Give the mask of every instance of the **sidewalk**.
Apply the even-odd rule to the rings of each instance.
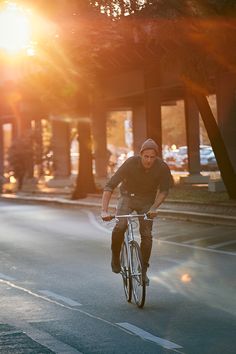
[[[236,225],[236,203],[217,203],[195,202],[167,198],[167,200],[160,206],[159,213],[160,217],[173,218],[201,222],[216,224]],[[53,204],[58,206],[79,207],[91,207],[100,208],[101,204],[101,194],[89,194],[86,198],[78,200],[71,200],[71,190],[68,188],[52,188],[44,187],[40,189],[36,188],[29,189],[22,192],[1,195],[1,199],[10,201],[43,204]],[[114,193],[111,200],[110,207],[114,211],[118,194]]]

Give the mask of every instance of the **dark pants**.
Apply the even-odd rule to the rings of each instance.
[[[123,196],[119,198],[116,214],[121,215],[132,213],[130,212],[135,211],[139,214],[143,214],[147,212],[150,208],[153,203],[142,198]],[[141,237],[141,242],[140,246],[144,268],[147,268],[149,265],[149,259],[151,254],[152,244],[152,228],[153,222],[149,220],[144,220],[143,218],[139,218],[139,229]],[[127,221],[125,218],[118,220],[112,232],[112,242],[111,246],[112,252],[115,256],[119,255],[124,238],[124,234],[126,230],[127,226]]]

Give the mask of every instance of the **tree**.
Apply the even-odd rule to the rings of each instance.
[[[86,197],[88,192],[93,193],[97,192],[97,188],[96,188],[93,176],[92,163],[93,160],[92,151],[91,130],[90,121],[89,119],[80,119],[78,123],[78,128],[79,134],[78,139],[80,148],[79,167],[79,172],[77,177],[76,186],[74,190],[72,195],[72,199],[81,199]],[[84,167],[87,166],[87,168]]]
[[[31,171],[33,163],[41,163],[41,158],[37,155],[38,149],[38,140],[37,133],[31,132],[33,131],[29,131],[14,141],[10,147],[8,152],[8,156],[9,166],[14,176],[18,182],[18,190],[21,190],[23,186],[24,178],[31,176]]]

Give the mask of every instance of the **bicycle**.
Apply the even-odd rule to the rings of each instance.
[[[139,245],[137,241],[135,241],[132,220],[134,218],[140,217],[144,217],[145,220],[149,220],[146,214],[129,214],[125,215],[118,215],[114,216],[115,219],[126,218],[127,220],[127,227],[123,243],[121,249],[120,257],[121,273],[123,281],[123,285],[126,298],[129,303],[132,299],[132,294],[136,304],[139,308],[143,307],[145,303],[146,293],[146,275],[143,271],[143,266],[141,253]]]

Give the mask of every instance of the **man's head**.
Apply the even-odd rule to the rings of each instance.
[[[158,146],[155,142],[155,141],[149,138],[143,143],[140,150],[141,160],[142,164],[145,169],[147,169],[151,168],[153,164],[157,157],[158,153]]]

